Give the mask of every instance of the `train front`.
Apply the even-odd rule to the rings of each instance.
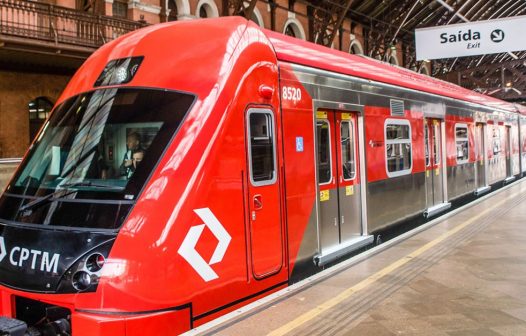
[[[0,335],[174,335],[192,327],[191,305],[195,289],[191,285],[191,278],[199,276],[177,252],[187,232],[176,228],[180,222],[194,223],[184,217],[193,211],[197,197],[190,189],[198,190],[193,174],[200,169],[199,164],[228,106],[235,103],[234,96],[251,64],[238,65],[241,55],[259,35],[247,36],[248,22],[240,18],[199,21],[152,26],[124,36],[104,46],[87,60],[70,82],[0,200],[0,280],[1,306]],[[189,269],[194,272],[190,275],[182,272]],[[206,183],[204,174],[198,182]]]

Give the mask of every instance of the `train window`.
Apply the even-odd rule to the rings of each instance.
[[[356,174],[355,169],[355,162],[354,125],[352,121],[342,121],[341,126],[341,136],[342,160],[342,166],[343,176],[344,180],[350,180],[354,179]]]
[[[388,177],[394,177],[409,174],[412,169],[412,154],[411,131],[411,127],[409,121],[400,119],[387,119],[385,123],[386,168]]]
[[[319,184],[331,183],[330,182],[332,178],[331,161],[330,132],[330,128],[329,124],[327,120],[319,119],[317,122],[317,138],[318,170],[318,174]]]
[[[273,184],[276,180],[275,156],[275,142],[274,117],[271,110],[261,109],[250,109],[247,116],[248,122],[248,137],[250,142],[249,147],[249,164],[251,181],[253,185],[258,186]]]
[[[468,132],[468,128],[466,124],[455,124],[455,129],[456,153],[457,163],[464,163],[468,161],[469,157],[469,145]]]
[[[424,126],[424,130],[425,142],[424,141],[425,147],[425,166],[428,167],[430,166],[430,154],[429,133],[429,127],[426,123]]]

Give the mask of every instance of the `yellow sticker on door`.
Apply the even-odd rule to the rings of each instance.
[[[346,186],[346,196],[349,196],[354,194],[354,186],[352,185],[348,186]]]
[[[330,199],[330,195],[329,190],[322,190],[324,191],[320,191],[320,202],[327,201]]]

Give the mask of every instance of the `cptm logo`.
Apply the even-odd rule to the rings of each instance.
[[[206,282],[219,278],[217,274],[212,268],[211,265],[221,262],[231,241],[231,237],[220,222],[208,208],[194,209],[194,212],[200,217],[204,224],[197,225],[190,228],[179,249],[178,252],[194,269]],[[209,262],[206,262],[200,254],[195,249],[196,245],[200,238],[206,225],[218,240],[218,244]]]

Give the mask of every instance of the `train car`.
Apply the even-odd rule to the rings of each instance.
[[[449,208],[451,200],[473,193],[482,193],[499,184],[519,176],[524,169],[525,145],[524,119],[514,105],[372,59],[350,55],[260,29],[243,18],[230,17],[162,24],[144,28],[108,43],[91,56],[72,78],[0,200],[0,280],[1,306],[0,331],[12,335],[177,335],[321,270],[328,264],[372,243],[376,232],[415,216],[432,216]]]

